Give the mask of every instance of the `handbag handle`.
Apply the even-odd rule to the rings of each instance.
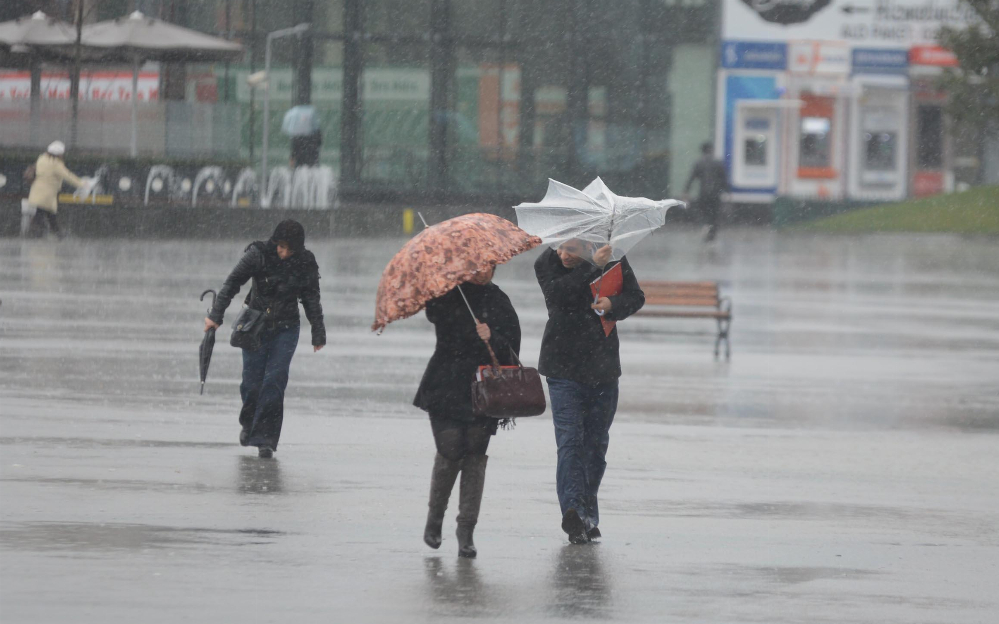
[[[488,341],[484,341],[490,356],[494,373],[498,374],[500,370],[501,366],[495,353],[491,345]],[[520,368],[525,368],[516,353],[508,342],[500,336],[496,335],[508,346],[510,353],[514,360]]]

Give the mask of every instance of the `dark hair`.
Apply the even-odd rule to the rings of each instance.
[[[701,146],[701,150],[702,154],[711,154],[713,150],[713,146],[711,142],[704,142]]]
[[[271,238],[271,242],[275,244],[282,242],[286,242],[290,250],[297,253],[304,249],[305,237],[305,231],[303,226],[299,222],[289,219],[281,222],[277,225]]]

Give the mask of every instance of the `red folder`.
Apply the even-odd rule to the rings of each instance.
[[[620,262],[609,269],[600,277],[591,282],[590,287],[592,295],[596,298],[599,291],[599,297],[607,297],[620,295],[623,289],[623,274]],[[605,333],[605,337],[609,335],[616,325],[616,321],[606,319],[604,315],[600,319]]]

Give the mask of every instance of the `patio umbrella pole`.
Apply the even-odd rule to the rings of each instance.
[[[137,155],[137,89],[139,69],[139,59],[137,55],[133,59],[132,91],[131,100],[131,133],[130,154],[134,159]]]

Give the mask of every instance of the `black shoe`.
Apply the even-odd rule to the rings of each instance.
[[[248,443],[249,439],[250,433],[249,429],[243,428],[240,433],[239,438],[240,445],[245,447],[249,445]]]
[[[591,540],[598,539],[602,537],[600,530],[596,527],[593,527],[586,532],[587,537]]]
[[[575,544],[584,544],[589,542],[585,525],[583,521],[579,516],[575,509],[570,508],[564,515],[561,524],[562,530],[568,535],[570,543]]]
[[[456,533],[459,545],[458,556],[464,558],[476,558],[477,554],[477,550],[473,542],[473,535],[474,525],[458,525]]]
[[[258,453],[258,457],[263,458],[272,458],[274,453],[273,449],[267,446],[260,446]]]

